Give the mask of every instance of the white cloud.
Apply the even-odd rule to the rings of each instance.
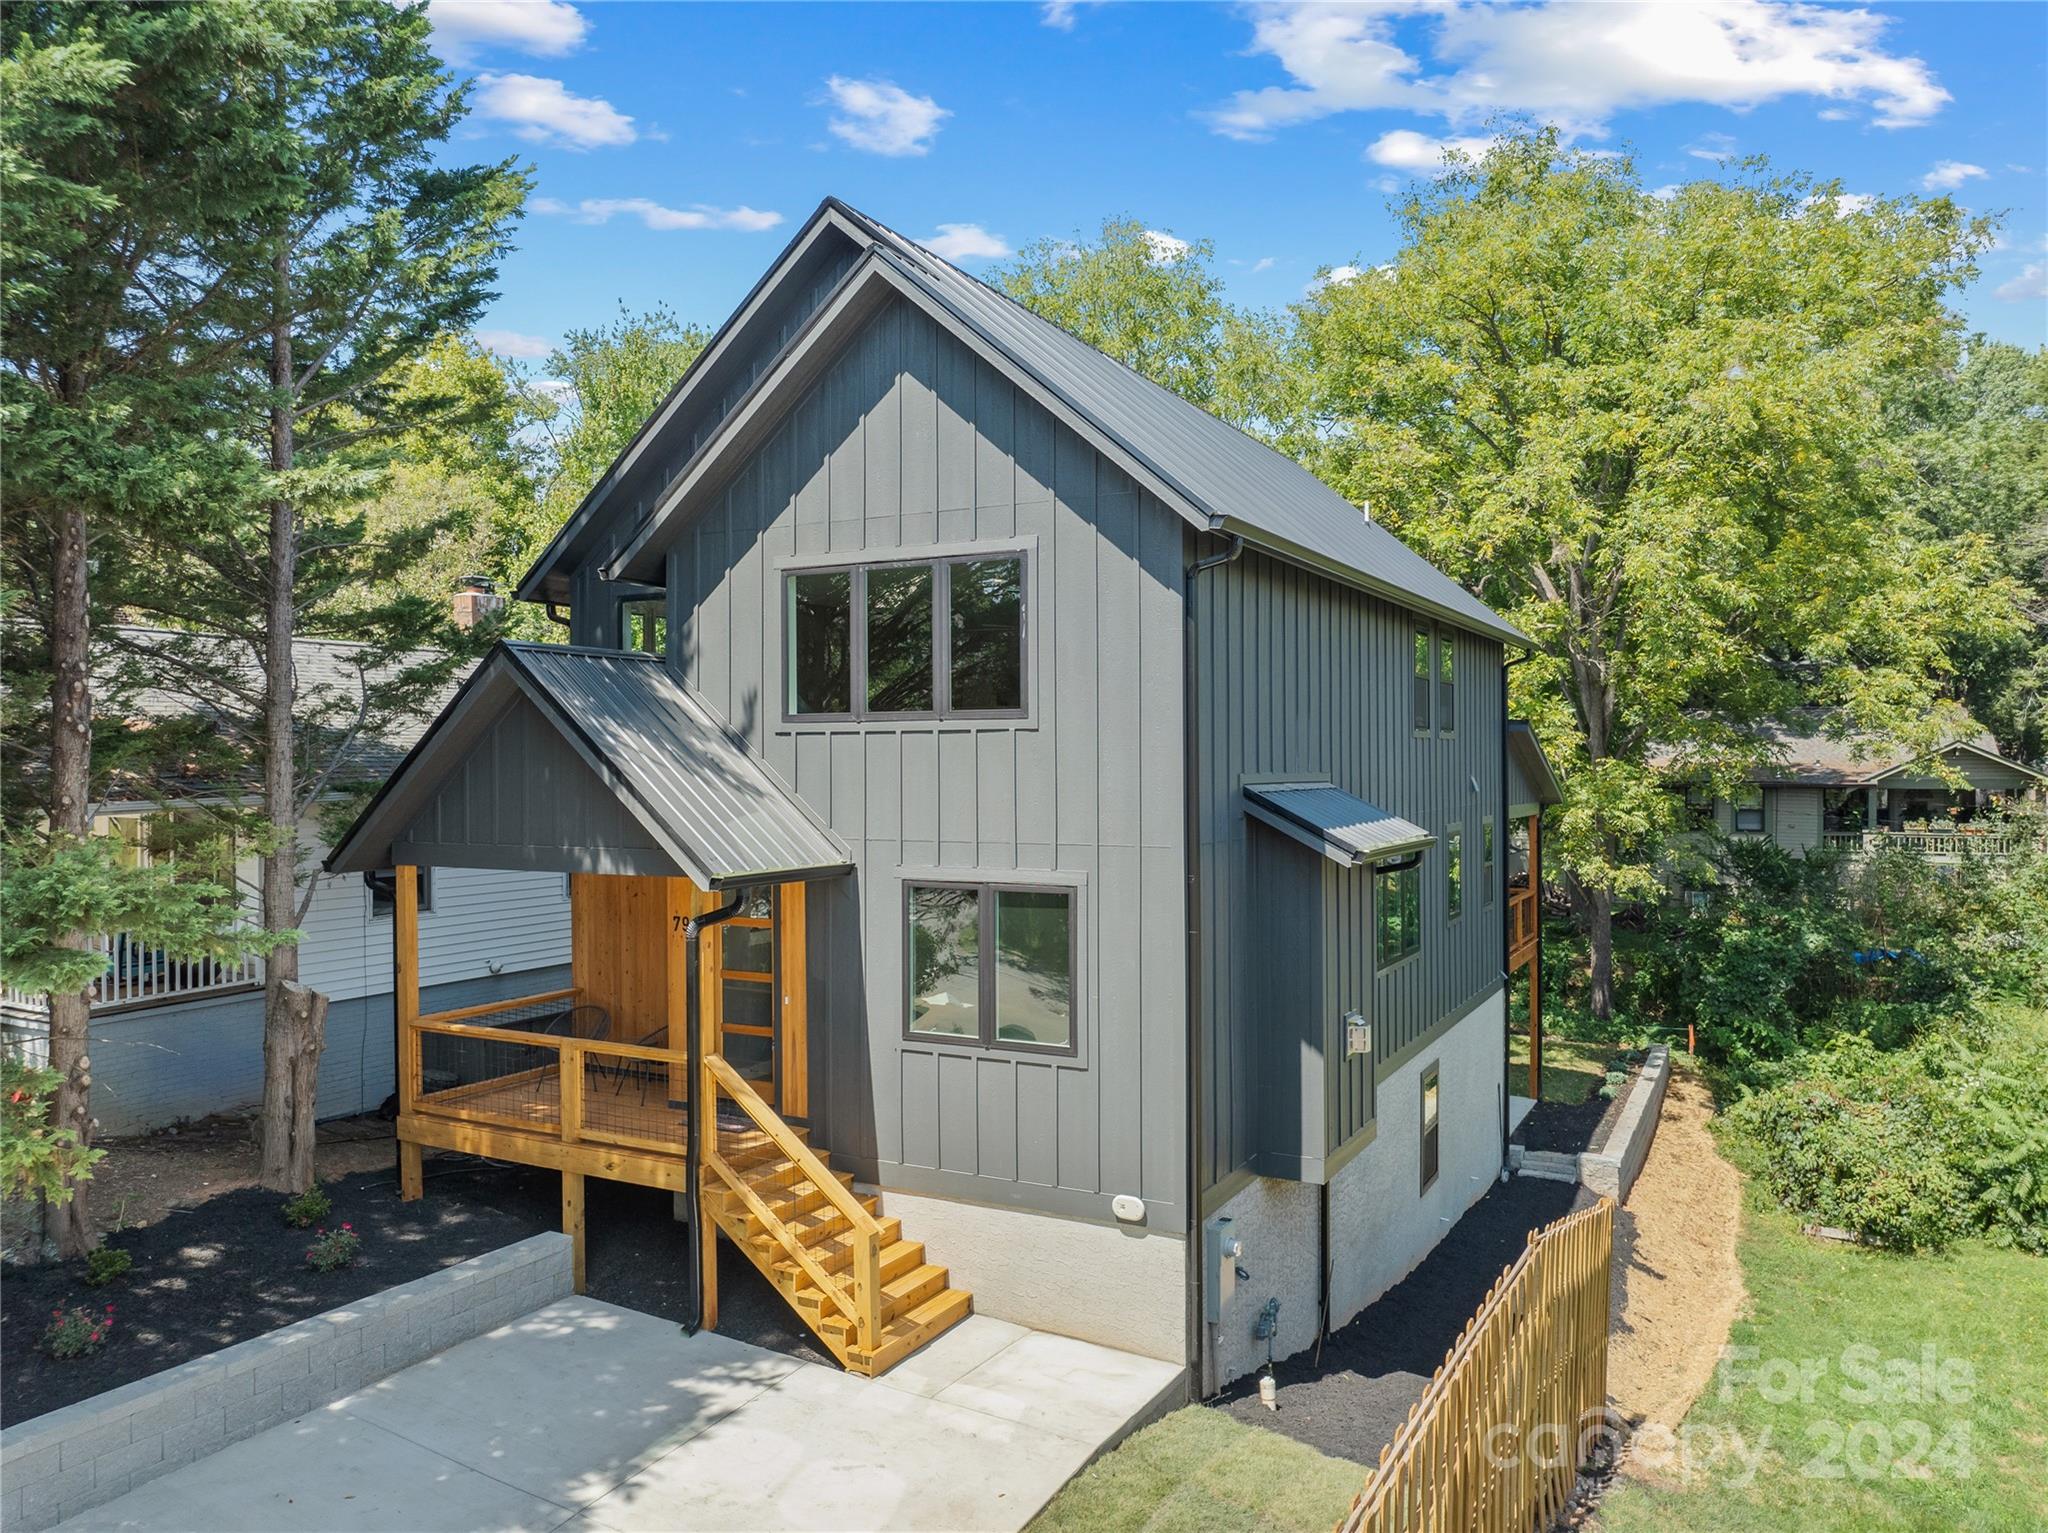
[[[547,357],[555,348],[554,342],[544,338],[506,329],[480,329],[473,332],[473,339],[486,350],[504,357],[522,360],[537,360]]]
[[[2020,274],[1996,288],[1993,297],[2008,302],[2036,302],[2048,299],[2048,267],[2041,264],[2028,264]]]
[[[1365,157],[1375,164],[1413,171],[1436,171],[1445,168],[1445,154],[1454,150],[1472,160],[1481,159],[1496,141],[1492,136],[1434,138],[1419,132],[1403,129],[1383,133],[1365,152]]]
[[[1075,26],[1078,0],[1044,0],[1041,9],[1041,25],[1070,32]]]
[[[1161,231],[1147,229],[1142,232],[1148,251],[1148,260],[1157,265],[1171,264],[1186,257],[1191,247],[1188,242]]]
[[[614,198],[586,198],[572,204],[548,196],[529,201],[529,210],[546,215],[568,216],[583,224],[606,224],[616,217],[638,217],[649,230],[734,230],[757,233],[783,223],[783,215],[778,212],[757,210],[747,206],[726,209],[699,203],[685,209],[673,209],[644,197]]]
[[[1683,188],[1675,182],[1654,188],[1649,195],[1660,201],[1668,202],[1675,199]]]
[[[943,119],[953,114],[929,97],[913,95],[895,84],[877,79],[858,80],[835,75],[825,82],[833,103],[840,114],[827,121],[830,132],[855,148],[888,156],[926,155]]]
[[[1736,141],[1727,133],[1711,132],[1702,135],[1697,141],[1687,146],[1684,152],[1694,158],[1716,163],[1735,155],[1737,147]]]
[[[1556,1],[1501,7],[1467,0],[1389,0],[1375,5],[1339,6],[1292,0],[1257,10],[1251,51],[1274,57],[1294,83],[1239,92],[1207,116],[1218,133],[1255,140],[1289,124],[1354,110],[1408,109],[1464,126],[1500,111],[1525,112],[1576,134],[1599,136],[1616,111],[1690,101],[1740,110],[1800,94],[1873,106],[1879,127],[1923,124],[1951,98],[1922,59],[1886,51],[1883,38],[1890,19],[1866,9],[1846,9],[1794,0],[1624,0],[1593,6]],[[1396,40],[1395,24],[1408,19],[1428,28],[1428,59],[1412,54]]]
[[[1308,283],[1305,291],[1311,294],[1325,286],[1345,286],[1357,281],[1364,275],[1362,269],[1350,264],[1340,264],[1320,273]]]
[[[1969,180],[1987,177],[1989,173],[1982,166],[1948,159],[1937,162],[1921,181],[1922,189],[1928,191],[1950,191],[1958,189]]]
[[[1252,274],[1258,274],[1273,268],[1276,264],[1276,258],[1268,256],[1257,259],[1250,269]]]
[[[466,59],[480,48],[502,46],[532,55],[555,57],[575,51],[584,40],[590,26],[586,17],[565,0],[427,0],[436,43],[445,57],[456,60]]]
[[[555,143],[574,149],[624,146],[640,138],[632,117],[620,112],[602,98],[574,96],[559,80],[522,74],[484,74],[478,76],[474,105],[479,118],[510,124],[516,136],[536,142]]]
[[[965,260],[999,259],[1014,253],[1002,236],[989,232],[977,223],[940,223],[936,233],[919,241],[923,246],[945,259],[956,263]]]

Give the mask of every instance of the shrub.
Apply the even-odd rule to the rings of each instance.
[[[1965,1019],[1938,1028],[1907,1049],[1886,1051],[1861,1038],[1842,1039],[1781,1069],[1776,1083],[1738,1102],[1729,1114],[1730,1127],[1755,1157],[1759,1180],[1782,1205],[1815,1222],[1847,1228],[1871,1243],[1899,1250],[1937,1250],[1964,1234],[1981,1233],[1994,1243],[2048,1255],[2048,1031],[2008,1009],[1983,1020]]]
[[[307,1228],[315,1226],[332,1212],[331,1198],[316,1182],[308,1191],[287,1200],[282,1206],[283,1216],[287,1224],[294,1228]]]
[[[8,1055],[0,1057],[0,1195],[28,1199],[41,1195],[59,1204],[70,1200],[72,1183],[89,1179],[93,1167],[104,1155],[104,1150],[81,1147],[75,1130],[51,1127],[52,1100],[61,1078],[59,1073]]]
[[[316,1230],[316,1237],[306,1250],[305,1264],[314,1271],[325,1273],[350,1267],[359,1259],[362,1246],[361,1238],[353,1232],[352,1225],[343,1222],[334,1232],[323,1228]]]
[[[133,1265],[132,1253],[110,1246],[100,1246],[87,1255],[87,1269],[84,1280],[89,1286],[101,1287],[113,1282],[128,1273]]]
[[[97,1351],[111,1335],[114,1323],[114,1305],[108,1304],[97,1316],[83,1307],[53,1310],[51,1322],[41,1337],[43,1348],[52,1356],[61,1359],[74,1359]]]

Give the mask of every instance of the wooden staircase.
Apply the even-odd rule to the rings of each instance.
[[[703,1201],[717,1227],[741,1249],[848,1371],[877,1377],[972,1312],[972,1294],[950,1286],[948,1269],[928,1262],[923,1243],[903,1239],[900,1219],[880,1217],[878,1198],[852,1192],[852,1174],[830,1168],[828,1158],[807,1145],[807,1132],[786,1124],[720,1059],[710,1059],[706,1069],[717,1092],[743,1108],[758,1132],[735,1135],[720,1127],[720,1149],[707,1157]]]

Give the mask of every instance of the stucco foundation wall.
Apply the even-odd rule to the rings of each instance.
[[[262,1090],[263,995],[259,990],[226,996],[96,1016],[91,1023],[89,1052],[93,1077],[92,1105],[103,1135],[137,1134],[260,1102]],[[387,992],[331,1002],[318,1082],[318,1112],[323,1119],[375,1110],[393,1090],[393,997]],[[567,964],[484,976],[424,988],[423,1009],[440,1010],[565,987],[571,982]],[[41,1022],[16,1028],[32,1050],[40,1051]]]
[[[929,1262],[950,1268],[952,1285],[972,1291],[975,1312],[1178,1364],[1186,1362],[1185,1302],[1186,1244],[1179,1236],[886,1190],[881,1194],[883,1213],[902,1220],[905,1238],[924,1242]]]
[[[1331,1328],[1338,1328],[1408,1274],[1494,1182],[1502,1166],[1500,1101],[1504,1082],[1504,994],[1498,990],[1477,1004],[1442,1036],[1380,1082],[1377,1098],[1377,1138],[1335,1174],[1330,1187],[1332,1241]],[[1420,1191],[1421,1076],[1431,1062],[1440,1066],[1439,1175],[1427,1192]]]
[[[545,1233],[0,1431],[0,1525],[17,1533],[37,1533],[187,1463],[353,1392],[393,1372],[566,1297],[572,1292],[572,1242],[563,1234]]]
[[[1231,1220],[1230,1233],[1244,1248],[1236,1264],[1249,1275],[1236,1281],[1234,1292],[1219,1303],[1219,1319],[1208,1327],[1205,1392],[1211,1392],[1258,1369],[1268,1358],[1268,1344],[1253,1334],[1261,1312],[1271,1298],[1280,1300],[1277,1330],[1271,1345],[1271,1356],[1280,1360],[1314,1343],[1319,1321],[1320,1194],[1317,1185],[1261,1177],[1237,1193],[1203,1225],[1225,1216]]]

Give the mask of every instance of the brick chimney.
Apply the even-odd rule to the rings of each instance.
[[[494,582],[487,577],[472,575],[463,578],[453,600],[452,618],[456,625],[464,629],[471,629],[487,617],[500,611],[506,606],[506,599],[495,591]]]

